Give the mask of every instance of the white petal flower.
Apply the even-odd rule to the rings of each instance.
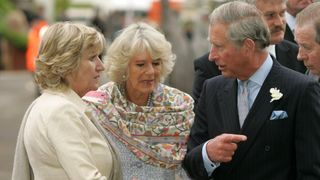
[[[271,88],[270,90],[271,96],[272,98],[270,102],[273,102],[275,100],[279,100],[283,95],[280,91],[279,89],[275,88]]]

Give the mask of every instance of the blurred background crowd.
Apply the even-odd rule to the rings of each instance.
[[[176,64],[173,71],[166,81],[167,84],[190,94],[191,94],[194,75],[194,70],[193,63],[194,59],[203,55],[209,51],[208,32],[208,16],[212,11],[216,7],[228,0],[0,0],[0,118],[0,179],[10,179],[11,175],[13,157],[17,134],[23,114],[30,103],[36,96],[31,73],[35,70],[33,63],[37,52],[39,40],[44,29],[53,22],[62,21],[71,21],[80,22],[98,28],[105,36],[109,45],[121,29],[134,22],[143,21],[151,24],[159,29],[171,43],[173,47],[173,51],[177,56]]]
[[[32,76],[34,68],[33,62],[37,52],[39,39],[46,26],[58,21],[74,21],[98,27],[105,36],[109,45],[116,36],[118,31],[123,28],[134,22],[143,21],[151,24],[155,26],[166,35],[166,38],[173,44],[173,51],[177,56],[177,60],[173,71],[165,83],[191,94],[194,74],[193,65],[193,60],[198,57],[209,51],[209,44],[207,38],[208,16],[214,8],[222,3],[222,1],[214,0],[119,0],[0,0],[0,117],[0,179],[10,179],[12,170],[13,158],[17,135],[23,115],[29,105],[38,95],[37,89]]]
[[[168,84],[191,94],[193,74],[193,60],[208,51],[209,47],[207,36],[208,14],[217,6],[224,2],[221,0],[141,0],[137,1],[133,0],[106,0],[102,1],[98,0],[52,0],[48,1],[42,0],[0,0],[0,14],[2,18],[0,20],[0,70],[26,70],[33,71],[34,67],[30,61],[35,56],[38,45],[37,43],[41,28],[51,23],[58,21],[74,21],[98,27],[110,43],[113,40],[119,30],[134,22],[143,21],[151,24],[155,26],[165,34],[167,39],[172,43],[174,52],[177,56],[177,60],[174,71],[167,80]],[[181,81],[181,79],[188,79],[188,81]]]

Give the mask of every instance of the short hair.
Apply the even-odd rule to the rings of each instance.
[[[320,15],[319,17],[320,11],[320,2],[316,2],[309,5],[299,13],[298,14],[296,18],[296,27],[301,27],[305,25],[312,25],[314,28],[316,34],[315,35],[315,40],[319,45],[320,43]]]
[[[263,1],[265,3],[275,2],[282,1],[282,3],[287,3],[287,0],[243,0],[241,1],[245,2],[249,4],[256,5],[256,2],[259,1]]]
[[[58,22],[48,27],[43,36],[41,41],[38,55],[36,59],[36,65],[35,78],[37,83],[41,89],[45,89],[64,90],[68,88],[69,84],[66,79],[68,75],[78,71],[80,64],[81,57],[84,50],[94,48],[92,49],[102,54],[105,50],[106,46],[106,42],[104,36],[94,28],[86,26],[86,25],[68,22]]]
[[[213,11],[210,16],[210,27],[214,26],[214,24],[219,23],[227,24],[229,29],[226,29],[226,34],[228,39],[232,41],[236,46],[240,47],[243,43],[246,38],[252,39],[256,44],[259,49],[263,49],[268,46],[269,46],[270,42],[270,33],[268,27],[259,10],[253,5],[244,2],[236,1],[223,4],[214,10]]]
[[[131,59],[132,58],[139,53],[147,51],[152,59],[160,59],[161,61],[160,81],[163,82],[165,79],[171,72],[175,63],[176,56],[172,51],[172,46],[170,42],[166,40],[165,36],[161,33],[151,26],[145,23],[134,23],[122,30],[108,49],[106,57],[107,79],[114,82],[120,84],[126,81],[127,77],[126,72],[127,72],[128,64]]]

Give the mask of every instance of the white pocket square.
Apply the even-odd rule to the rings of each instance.
[[[287,118],[288,116],[286,111],[278,110],[274,110],[276,111],[273,111],[271,115],[270,120],[277,120]]]

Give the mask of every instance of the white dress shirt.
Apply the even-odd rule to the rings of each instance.
[[[287,12],[285,12],[285,18],[288,25],[291,31],[294,32],[296,20],[296,18]]]
[[[268,48],[268,52],[273,56],[276,58],[278,58],[276,56],[275,45],[273,44],[274,45],[269,45]]]

